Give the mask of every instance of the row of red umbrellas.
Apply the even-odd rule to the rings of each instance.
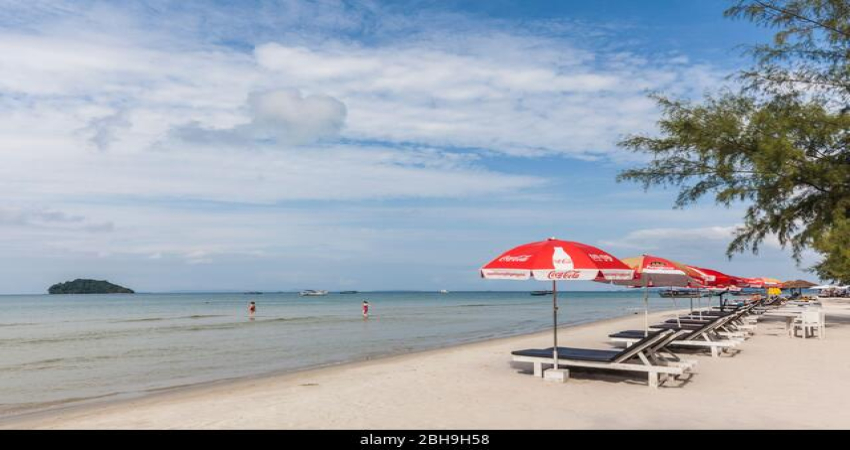
[[[549,238],[549,240],[520,245],[505,252],[480,269],[483,278],[494,279],[527,280],[531,278],[547,281],[571,281],[588,280],[637,287],[677,286],[684,287],[731,289],[749,287],[758,288],[783,286],[779,280],[765,277],[747,278],[728,275],[713,269],[684,264],[657,256],[645,255],[621,260],[598,248],[582,243]]]
[[[779,287],[778,280],[767,278],[745,278],[728,275],[716,270],[687,265],[656,256],[647,255],[621,260],[598,248],[586,244],[550,238],[546,240],[517,246],[503,253],[480,269],[482,278],[496,279],[527,280],[531,278],[552,282],[553,298],[553,321],[554,363],[556,370],[558,365],[557,338],[558,308],[557,303],[557,281],[593,281],[645,288],[644,301],[648,311],[648,297],[647,292],[649,287],[671,286],[722,289],[737,289],[743,287]]]

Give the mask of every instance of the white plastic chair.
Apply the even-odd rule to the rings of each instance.
[[[813,338],[816,332],[818,338],[823,339],[825,330],[825,315],[822,311],[816,310],[808,310],[802,312],[799,317],[795,319],[789,332],[796,338],[798,328],[802,332],[802,336],[805,340],[810,334]]]

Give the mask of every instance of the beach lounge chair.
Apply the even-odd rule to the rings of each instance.
[[[707,324],[717,322],[716,333],[731,338],[747,338],[754,333],[755,326],[748,322],[745,319],[752,309],[752,306],[748,306],[729,315],[693,319],[686,318],[670,319],[661,324],[652,325],[650,328],[657,329],[672,329],[676,330],[681,329],[694,331]]]
[[[746,337],[754,334],[757,327],[758,326],[754,323],[740,319],[736,320],[732,320],[724,324],[720,331],[728,332],[730,336],[742,336]],[[665,321],[665,323],[679,323],[691,325],[702,325],[714,322],[716,318],[711,320],[701,320],[690,318],[683,318],[679,319],[673,319]]]
[[[693,372],[696,361],[686,361],[676,358],[672,360],[659,354],[661,350],[676,338],[682,331],[664,330],[635,342],[632,346],[621,350],[595,349],[564,347],[558,347],[558,365],[566,367],[647,373],[649,387],[656,388],[669,377],[676,378]],[[553,365],[553,348],[520,350],[512,352],[513,361],[534,363],[534,375],[542,377],[544,366]]]
[[[751,333],[748,331],[741,331],[733,330],[727,327],[727,320],[719,320],[706,323],[678,323],[675,319],[665,323],[650,325],[650,328],[654,330],[683,330],[689,332],[696,331],[707,325],[711,324],[715,325],[712,329],[713,333],[723,338],[744,340],[749,338]]]
[[[724,323],[720,320],[706,323],[701,326],[690,331],[684,330],[672,341],[667,345],[667,349],[676,348],[707,349],[711,352],[712,357],[718,357],[725,351],[729,351],[737,348],[743,341],[742,339],[723,337],[716,332],[716,328]],[[628,346],[633,345],[643,339],[646,334],[644,330],[627,330],[609,335],[613,342],[625,343]],[[657,333],[661,331],[651,331],[650,333]]]
[[[784,305],[785,299],[777,297],[766,301],[764,300],[757,303],[753,306],[752,312],[756,314],[761,314],[769,310],[772,310],[780,307]]]
[[[757,327],[757,319],[753,316],[747,314],[747,311],[741,311],[737,313],[717,315],[702,315],[694,314],[683,316],[676,319],[671,319],[664,322],[667,323],[680,323],[694,325],[700,325],[712,322],[722,318],[731,318],[725,325],[727,331],[733,331],[746,332],[752,335]]]
[[[694,312],[680,317],[680,319],[699,320],[709,320],[734,314],[738,314],[735,312],[707,311],[701,311],[697,312]],[[744,315],[739,315],[737,320],[744,324],[753,324],[757,322],[757,317],[751,314],[742,314]]]
[[[702,319],[691,319],[685,318],[671,319],[659,324],[650,326],[651,328],[660,329],[684,329],[692,331],[700,331],[703,333],[717,337],[726,337],[746,339],[751,332],[748,326],[746,330],[737,329],[743,324],[740,318],[747,313],[743,310],[729,315],[710,317],[705,317]]]

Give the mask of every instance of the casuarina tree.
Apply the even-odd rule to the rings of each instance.
[[[650,155],[650,161],[643,166],[623,171],[617,179],[641,183],[647,189],[654,186],[674,186],[680,191],[675,206],[684,207],[707,195],[726,207],[741,201],[747,205],[745,216],[727,250],[729,256],[744,251],[758,252],[759,244],[772,235],[783,245],[790,247],[799,262],[804,249],[814,249],[823,257],[812,269],[823,279],[850,283],[850,115],[850,2],[846,0],[739,0],[724,12],[728,18],[746,20],[775,30],[771,41],[746,49],[753,60],[752,66],[733,75],[737,82],[698,101],[681,100],[660,94],[653,95],[662,109],[658,135],[629,135],[619,143],[621,147]]]

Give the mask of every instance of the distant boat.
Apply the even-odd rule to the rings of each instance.
[[[659,291],[659,296],[666,298],[691,298],[708,297],[712,294],[710,292],[700,291],[693,289],[673,289],[671,290],[663,290]]]
[[[300,296],[323,296],[328,295],[328,291],[326,290],[304,290],[299,293]]]
[[[359,291],[352,290],[350,291],[340,291],[339,294],[357,294],[358,292]]]
[[[261,295],[264,293],[257,291],[250,291],[243,294],[248,295]]]
[[[735,296],[751,296],[756,295],[761,293],[757,292],[748,292],[740,291],[738,292],[732,292],[732,295]]]
[[[439,293],[442,294],[447,294],[450,292],[447,290],[440,290]]]
[[[540,296],[551,295],[555,292],[551,290],[541,290],[539,291],[534,291],[530,292],[530,295],[535,296]]]

